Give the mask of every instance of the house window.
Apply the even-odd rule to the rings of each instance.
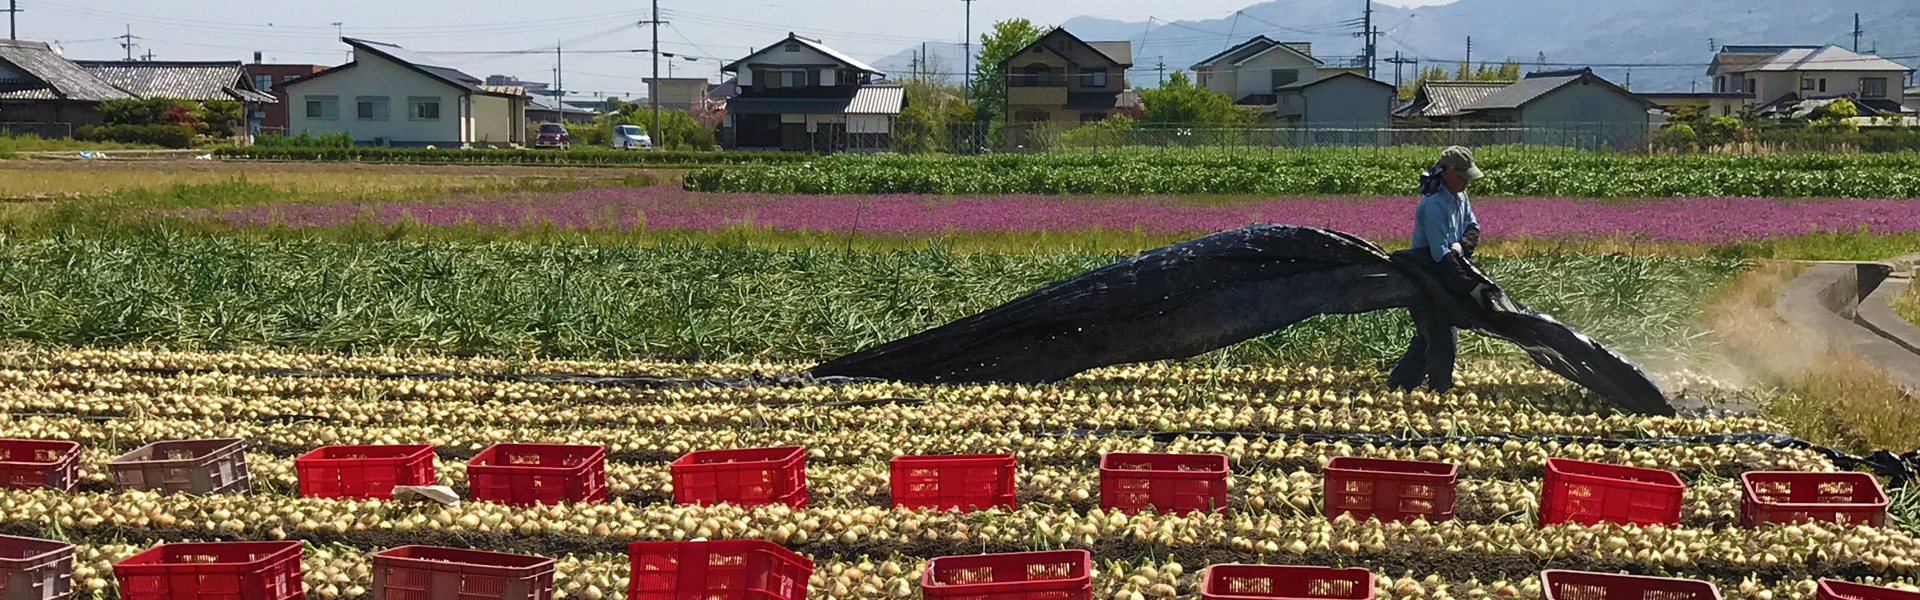
[[[356,98],[358,120],[384,121],[389,119],[388,98],[383,96],[360,96]]]
[[[1107,77],[1108,73],[1105,68],[1099,68],[1083,67],[1080,73],[1081,79],[1080,83],[1082,87],[1097,88],[1103,88],[1107,87]]]
[[[272,91],[272,75],[253,75],[253,82],[256,90],[262,92],[268,92]]]
[[[1887,82],[1887,78],[1862,78],[1860,81],[1860,95],[1864,98],[1886,98],[1888,94]]]
[[[1823,78],[1818,80],[1818,91],[1823,93],[1827,91],[1827,80]]]
[[[1054,85],[1051,66],[1036,63],[1029,65],[1021,70],[1015,82],[1016,87],[1050,87]]]
[[[785,44],[784,49],[785,52],[797,52],[801,49],[798,43],[789,43]]]
[[[1272,82],[1272,86],[1276,88],[1295,83],[1299,80],[1299,73],[1297,70],[1288,69],[1284,70],[1271,70]]]
[[[780,83],[779,87],[800,87],[800,73],[795,71],[782,71],[780,74]]]
[[[306,118],[320,120],[333,120],[338,118],[338,96],[305,96]]]
[[[408,112],[410,120],[438,120],[440,117],[441,97],[408,97]]]
[[[1801,91],[1815,91],[1817,84],[1817,80],[1810,78],[1801,79],[1801,85],[1800,87]]]

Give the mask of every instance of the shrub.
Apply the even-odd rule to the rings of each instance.
[[[1685,123],[1676,123],[1670,125],[1661,131],[1655,138],[1654,143],[1660,149],[1678,152],[1691,152],[1697,148],[1700,138],[1692,127]]]
[[[264,132],[257,136],[254,143],[256,147],[279,148],[350,148],[354,146],[354,141],[350,133],[342,131],[323,134],[316,136],[302,130],[299,134],[290,136],[273,132]]]
[[[171,125],[158,124],[138,125],[115,124],[82,126],[75,134],[75,138],[82,141],[127,143],[134,144],[147,144],[177,149],[192,147],[196,133],[192,126],[183,123]]]

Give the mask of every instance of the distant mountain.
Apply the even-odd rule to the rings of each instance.
[[[1854,12],[1860,12],[1864,32],[1860,47],[1912,66],[1920,66],[1920,37],[1909,33],[1920,29],[1920,2],[1909,0],[1612,0],[1458,0],[1450,4],[1407,9],[1375,3],[1374,24],[1384,33],[1379,40],[1379,58],[1391,58],[1396,51],[1425,67],[1440,63],[1451,71],[1466,54],[1468,36],[1472,37],[1474,62],[1514,59],[1532,71],[1543,55],[1547,69],[1592,65],[1600,75],[1617,82],[1630,81],[1638,91],[1689,91],[1692,83],[1709,90],[1705,70],[1715,47],[1730,44],[1835,44],[1851,48]],[[1135,69],[1128,74],[1136,86],[1155,85],[1162,61],[1167,72],[1184,68],[1256,33],[1281,41],[1312,42],[1315,56],[1334,64],[1353,59],[1360,53],[1359,20],[1363,0],[1271,0],[1212,20],[1131,22],[1084,15],[1059,24],[1086,40],[1131,40],[1135,46]],[[1392,81],[1395,65],[1383,62],[1376,66],[1380,79]],[[1414,65],[1406,65],[1403,76],[1413,78]],[[1660,65],[1627,68],[1617,64]]]
[[[894,79],[906,79],[918,70],[927,73],[936,78],[944,76],[956,85],[963,80],[961,74],[965,72],[965,52],[961,44],[953,42],[926,42],[924,52],[930,57],[926,60],[932,67],[918,66],[915,61],[923,50],[921,46],[916,46],[868,63]]]

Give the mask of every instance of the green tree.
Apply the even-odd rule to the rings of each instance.
[[[656,148],[668,150],[711,150],[715,142],[714,132],[701,124],[687,111],[662,108],[659,112],[659,131],[653,131],[653,113],[651,107],[635,103],[622,103],[616,112],[601,117],[596,124],[598,128],[611,132],[612,126],[626,124],[639,126],[649,132]],[[602,143],[610,143],[610,133],[607,141]]]
[[[228,137],[235,133],[244,124],[244,107],[240,102],[231,100],[210,100],[202,103],[199,117],[207,126],[209,133],[217,137]]]
[[[166,112],[179,104],[172,99],[156,98],[139,99],[134,98],[124,98],[104,101],[100,103],[98,109],[106,125],[149,125],[164,124]]]
[[[1124,146],[1131,141],[1131,134],[1136,125],[1136,121],[1124,115],[1115,114],[1097,122],[1083,125],[1062,133],[1054,144],[1053,148],[1091,148]]]
[[[1400,97],[1404,99],[1411,99],[1416,96],[1419,89],[1426,83],[1432,81],[1448,81],[1453,78],[1444,67],[1432,66],[1420,71],[1415,78],[1404,83],[1399,91]]]
[[[1193,84],[1184,71],[1176,71],[1169,75],[1166,83],[1156,88],[1145,88],[1138,91],[1145,111],[1144,120],[1148,125],[1228,125],[1249,123],[1254,119],[1256,108],[1235,105],[1230,95],[1213,92],[1207,88]]]
[[[1812,125],[1815,130],[1829,132],[1853,133],[1858,131],[1858,126],[1851,120],[1858,115],[1858,108],[1850,99],[1843,97],[1832,100],[1824,105],[1813,110],[1809,116]]]
[[[1006,91],[1004,73],[1001,63],[1017,51],[1037,40],[1052,28],[1039,28],[1026,19],[1017,18],[998,22],[990,31],[981,35],[971,92],[972,99],[975,104],[974,116],[979,120],[992,120],[1006,112]]]

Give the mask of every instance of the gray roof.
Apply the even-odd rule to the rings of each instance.
[[[1432,81],[1424,83],[1419,92],[1428,102],[1423,106],[1419,106],[1418,116],[1431,117],[1441,117],[1458,115],[1464,112],[1466,107],[1508,86],[1510,82],[1450,81]],[[1409,113],[1416,106],[1410,102],[1404,109],[1402,116],[1417,116]]]
[[[1843,71],[1898,71],[1903,72],[1912,70],[1904,65],[1875,55],[1856,53],[1837,46],[1828,46],[1818,49],[1794,48],[1783,51],[1757,63],[1744,67],[1736,72]]]
[[[1582,70],[1533,73],[1464,107],[1466,111],[1508,109],[1514,109],[1570,84],[1586,80],[1590,83],[1599,83],[1648,107],[1654,106],[1650,101],[1632,94],[1593,74],[1587,68]]]
[[[904,107],[905,99],[904,87],[897,85],[870,85],[859,88],[852,96],[835,98],[779,98],[735,97],[728,100],[728,111],[737,114],[866,114],[889,115],[899,114]]]
[[[1324,83],[1336,78],[1347,76],[1355,77],[1364,81],[1392,88],[1391,84],[1348,71],[1334,71],[1328,73],[1324,73],[1314,79],[1301,81],[1276,88],[1276,90],[1298,90]]]
[[[1316,65],[1322,65],[1326,63],[1310,54],[1310,45],[1305,50],[1297,43],[1278,43],[1257,51],[1235,60],[1232,64],[1237,65],[1243,64],[1255,58],[1276,50],[1281,50],[1301,56],[1311,61]]]
[[[135,96],[146,98],[165,98],[187,100],[235,100],[258,103],[277,103],[275,97],[252,90],[241,62],[187,62],[173,61],[151,62],[99,61],[75,61],[82,67],[100,79]]]
[[[1133,59],[1131,41],[1092,41],[1087,44],[1116,63],[1123,65],[1131,65]]]
[[[757,55],[771,51],[782,44],[790,41],[799,43],[855,69],[872,74],[884,76],[884,73],[865,63],[824,45],[819,41],[799,36],[795,33],[790,32],[788,37],[778,44],[766,47],[722,67],[723,72],[736,71],[739,65],[747,59]]]
[[[598,114],[599,111],[573,106],[564,106],[560,110],[537,99],[529,99],[524,110],[531,111],[554,111],[558,110],[563,113],[584,114]]]
[[[1190,70],[1199,70],[1203,68],[1210,67],[1217,62],[1234,62],[1265,50],[1279,43],[1263,35],[1257,35],[1248,40],[1199,61],[1190,66]]]
[[[503,92],[486,85],[484,80],[451,67],[438,64],[438,60],[413,53],[393,44],[362,39],[344,37],[340,39],[354,48],[356,52],[366,51],[380,56],[447,84],[478,94],[507,97],[524,96]],[[353,63],[349,63],[296,81],[308,81],[350,67]]]
[[[0,40],[0,59],[33,79],[0,79],[0,98],[31,100],[53,100],[60,99],[94,102],[131,97],[127,93],[102,80],[85,69],[54,52],[51,46],[43,42]]]

